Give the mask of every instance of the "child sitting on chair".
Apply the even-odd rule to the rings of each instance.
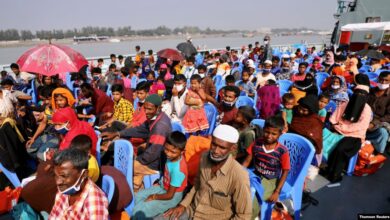
[[[282,133],[284,126],[283,118],[275,116],[266,120],[263,132],[264,132],[263,137],[255,141],[247,150],[248,155],[246,159],[243,163],[243,167],[248,167],[253,159],[255,169],[254,173],[261,178],[261,184],[264,190],[263,199],[269,202],[274,202],[278,201],[279,195],[289,172],[290,168],[290,162],[288,149],[280,143],[279,144],[278,139]]]
[[[180,132],[176,131],[168,135],[164,148],[164,152],[167,158],[167,161],[165,167],[163,179],[158,186],[154,186],[150,188],[137,192],[135,199],[135,205],[132,218],[137,219],[148,219],[163,213],[169,209],[174,207],[182,200],[183,192],[187,185],[187,165],[183,154],[186,143],[186,136]]]

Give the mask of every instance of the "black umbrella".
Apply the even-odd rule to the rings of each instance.
[[[186,42],[182,42],[184,43],[181,43],[177,45],[177,49],[182,52],[185,57],[189,57],[193,55],[197,54],[197,50],[196,49],[192,44],[193,43]]]
[[[359,51],[358,50],[357,54],[363,57],[367,57],[373,59],[377,59],[379,60],[385,58],[385,56],[380,52],[376,50],[368,49],[364,49]]]

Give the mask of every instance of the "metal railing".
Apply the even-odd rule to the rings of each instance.
[[[271,45],[274,50],[276,49],[281,53],[293,53],[298,47],[293,46],[299,44],[285,44],[283,45]],[[98,56],[94,57],[88,57],[86,58],[89,64],[90,63],[96,61],[99,59],[103,59],[104,63],[105,62],[110,60],[110,56]],[[322,50],[324,45],[323,43],[304,43],[298,45],[303,45],[307,47],[308,48],[314,46],[318,49]],[[0,65],[0,70],[11,71],[10,66],[12,64],[4,64]],[[224,48],[214,48],[210,49],[200,50],[201,54],[207,51],[211,52],[217,50],[217,51],[224,50],[226,49]],[[232,50],[237,50],[240,55],[241,49],[241,47],[231,47]],[[131,56],[129,57],[135,58],[136,54],[127,54],[122,56],[124,56],[124,58]],[[156,57],[157,55],[156,53],[152,54]]]

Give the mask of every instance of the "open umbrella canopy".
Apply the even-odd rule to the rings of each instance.
[[[183,60],[183,58],[180,52],[174,49],[166,48],[167,49],[163,49],[157,52],[157,56],[158,56],[162,58],[170,59],[174,61],[178,61]]]
[[[177,45],[177,49],[183,53],[185,57],[189,57],[198,53],[197,52],[196,48],[193,46],[194,45],[188,42],[184,42],[182,43],[181,43]]]
[[[382,59],[386,57],[380,52],[379,51],[370,49],[371,50],[365,49],[358,51],[357,54],[363,57],[367,57],[373,59],[379,59],[377,60]]]
[[[39,45],[28,50],[16,61],[19,66],[21,71],[31,72],[49,76],[66,73],[67,72],[78,72],[83,66],[88,65],[88,62],[83,55],[69,47],[62,45],[50,44]]]

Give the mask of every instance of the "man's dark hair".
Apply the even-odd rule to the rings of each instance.
[[[272,61],[278,61],[279,63],[280,59],[278,56],[273,56],[272,59]]]
[[[322,97],[323,98],[330,100],[330,94],[328,92],[324,92],[319,95],[319,99],[318,99],[319,101]]]
[[[136,87],[136,91],[142,91],[149,92],[150,88],[150,86],[148,82],[144,81],[139,83],[138,83]]]
[[[148,51],[148,55],[153,55],[153,50],[149,49]]]
[[[101,58],[100,58],[96,61],[100,62],[104,62],[105,61]]]
[[[204,65],[202,64],[197,67],[198,71],[200,70],[204,70],[206,72],[207,71],[207,67]]]
[[[302,66],[308,67],[308,63],[306,62],[301,62],[300,64],[299,62],[299,67]]]
[[[73,138],[73,139],[70,144],[70,148],[75,148],[83,151],[89,153],[92,147],[92,141],[90,137],[84,134],[80,134]]]
[[[237,97],[238,97],[240,93],[240,89],[238,87],[234,86],[225,86],[224,88],[225,92],[229,91],[234,92],[236,98]]]
[[[282,97],[282,101],[283,103],[288,101],[291,100],[295,99],[295,96],[291,93],[285,93]]]
[[[88,169],[88,163],[89,157],[87,153],[86,152],[76,148],[69,148],[55,153],[54,158],[54,164],[55,166],[59,166],[64,163],[69,161],[69,163],[70,161],[76,170],[80,171],[84,169]]]
[[[226,50],[229,51],[231,50],[231,47],[230,46],[226,46]]]
[[[15,63],[12,63],[10,66],[11,69],[16,68],[14,69],[19,69],[19,65]]]
[[[1,86],[10,85],[8,86],[13,86],[14,84],[13,80],[9,79],[4,79],[6,80],[1,81]]]
[[[109,69],[113,69],[112,68],[116,69],[116,65],[114,64],[110,64],[109,67]]]
[[[52,92],[53,92],[55,88],[51,86],[44,86],[41,90],[40,88],[39,95],[45,98],[46,99],[52,97]]]
[[[3,70],[2,72],[1,70],[1,76],[6,76],[8,74],[7,71]]]
[[[186,82],[187,81],[186,77],[182,74],[177,74],[174,78],[174,80],[172,81],[177,82],[181,81]]]
[[[96,67],[94,68],[93,68],[91,72],[92,74],[96,73],[101,74],[102,72],[101,68],[97,67]]]
[[[235,81],[235,79],[233,75],[229,75],[225,78],[225,82],[228,83],[234,83]]]
[[[382,78],[386,78],[390,73],[390,71],[384,71],[380,73],[379,77]]]
[[[122,67],[120,70],[121,73],[126,77],[128,77],[130,70],[130,68],[128,67]]]
[[[140,46],[138,45],[134,47],[138,50],[140,50]]]
[[[118,55],[118,59],[120,59],[120,60],[125,58],[121,55]]]
[[[195,63],[195,57],[193,56],[191,56],[187,58],[187,62],[190,62]]]
[[[88,98],[93,96],[94,92],[94,90],[92,86],[88,83],[84,83],[80,85],[80,88],[84,94],[85,91],[85,96]]]
[[[245,119],[246,121],[250,123],[252,120],[256,118],[256,112],[254,108],[250,106],[242,106],[238,109],[238,113],[239,111]]]
[[[201,83],[202,79],[200,75],[198,74],[193,74],[190,79],[190,81],[195,80],[199,83]]]
[[[269,118],[265,121],[264,129],[265,128],[269,127],[274,128],[278,128],[281,132],[284,128],[284,124],[285,126],[284,119],[280,116],[273,116]]]
[[[116,55],[115,54],[111,54],[110,57],[111,58],[116,58]]]
[[[185,149],[186,144],[187,140],[184,134],[178,131],[175,131],[171,133],[167,136],[166,143],[167,143],[182,151]]]
[[[122,85],[120,84],[114,84],[111,88],[112,94],[114,92],[118,92],[123,93],[124,89]]]

